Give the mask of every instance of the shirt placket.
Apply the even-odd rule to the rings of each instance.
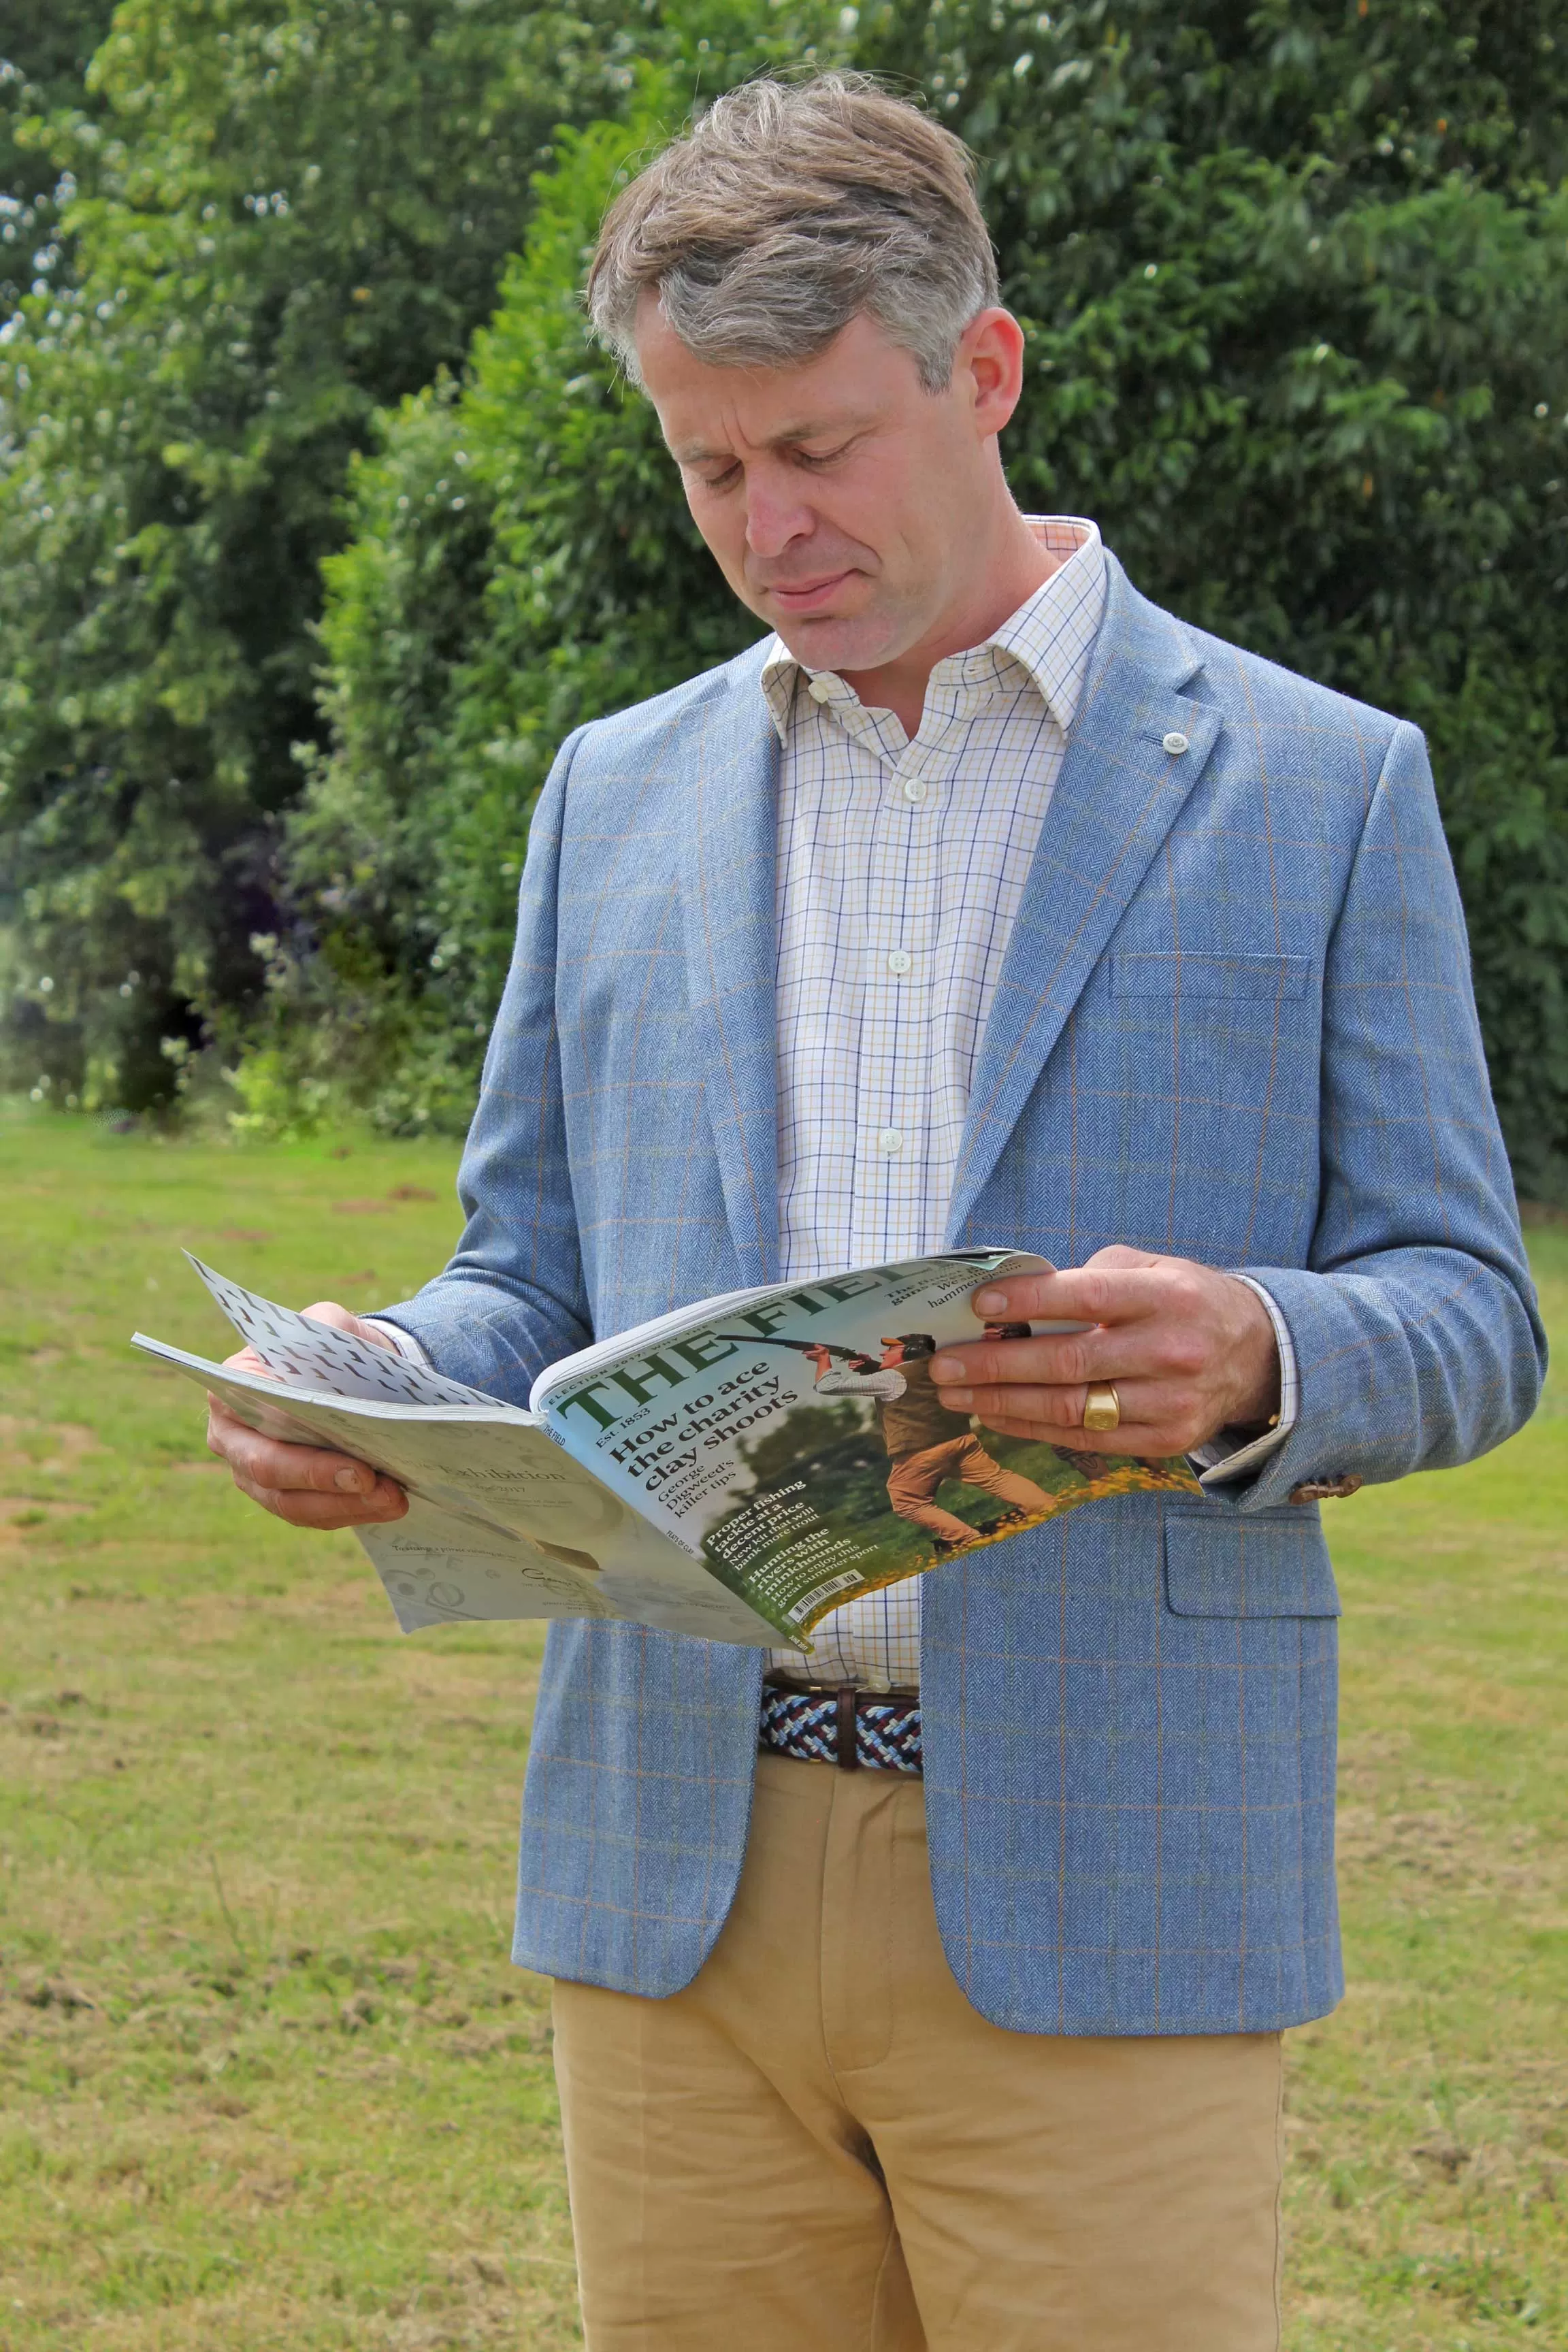
[[[885,764],[866,878],[866,932],[863,954],[863,1013],[856,1106],[857,1183],[852,1255],[856,1263],[914,1255],[939,1243],[941,1216],[935,1217],[931,1148],[935,924],[939,914],[940,863],[951,763],[952,723],[931,724]]]

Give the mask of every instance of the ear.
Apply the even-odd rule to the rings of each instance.
[[[980,311],[963,331],[955,353],[954,384],[967,395],[977,432],[985,438],[998,435],[1009,421],[1022,394],[1025,341],[1023,330],[1011,313],[998,307]]]

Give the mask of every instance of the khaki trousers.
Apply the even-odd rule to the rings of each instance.
[[[976,1486],[1026,1511],[1048,1510],[1050,1498],[1037,1484],[1001,1467],[972,1434],[965,1434],[900,1458],[893,1465],[887,1485],[891,1507],[900,1516],[952,1542],[968,1542],[977,1531],[932,1500],[942,1483],[955,1479]]]
[[[711,1956],[689,1988],[661,2000],[564,1982],[554,1988],[555,2052],[588,2352],[1277,2352],[1281,2053],[1279,2035],[1092,2040],[1018,2033],[994,2027],[965,2001],[941,1952],[930,1888],[921,1781],[887,1771],[850,1771],[762,1754],[752,1828],[737,1899]]]

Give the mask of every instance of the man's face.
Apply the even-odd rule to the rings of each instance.
[[[713,366],[694,356],[669,328],[651,292],[640,308],[636,339],[643,379],[681,474],[692,517],[735,593],[808,668],[854,672],[876,668],[919,646],[972,591],[977,518],[989,497],[999,402],[984,352],[986,312],[965,333],[949,387],[934,395],[921,386],[915,360],[861,313],[818,358],[798,366],[765,369]]]
[[[883,1340],[880,1360],[883,1369],[892,1369],[900,1367],[904,1363],[904,1349],[901,1340],[896,1339]]]

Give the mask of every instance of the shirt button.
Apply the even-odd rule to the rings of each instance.
[[[896,1156],[902,1148],[903,1139],[901,1131],[891,1127],[882,1130],[879,1137],[879,1148],[883,1156]]]
[[[887,953],[886,961],[888,970],[895,975],[903,975],[911,969],[912,958],[908,951],[899,949]]]
[[[1163,737],[1163,749],[1173,757],[1184,755],[1189,750],[1189,739],[1185,734],[1173,730]]]
[[[830,698],[832,688],[829,681],[826,677],[813,677],[808,684],[808,692],[811,698],[819,704],[824,704]]]
[[[918,777],[910,777],[904,780],[902,788],[905,799],[915,805],[925,802],[928,794],[928,786],[924,780]]]

